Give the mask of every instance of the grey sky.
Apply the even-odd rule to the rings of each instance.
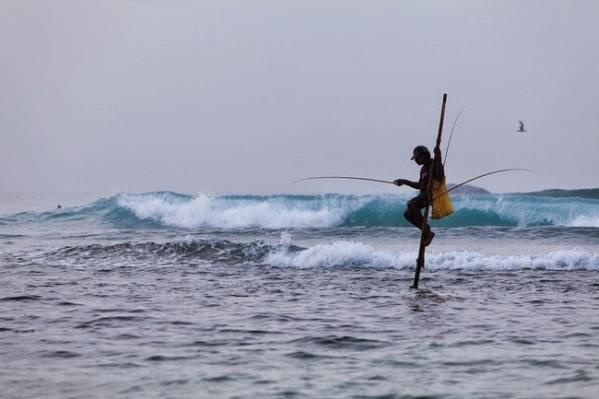
[[[132,191],[173,190],[185,192],[238,193],[393,190],[382,186],[335,182],[288,186],[288,182],[300,177],[323,174],[349,174],[379,178],[416,177],[419,168],[409,159],[415,144],[434,145],[442,93],[449,93],[445,135],[462,105],[467,107],[456,129],[448,159],[447,178],[453,183],[492,169],[529,166],[540,173],[497,176],[477,183],[494,191],[525,191],[554,187],[571,188],[599,186],[595,165],[599,141],[599,1],[320,1],[14,1],[0,0],[0,139],[0,191]],[[516,134],[518,118],[526,122],[527,134]]]

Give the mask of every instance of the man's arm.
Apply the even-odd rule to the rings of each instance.
[[[393,183],[398,186],[406,185],[414,189],[420,190],[420,186],[418,182],[414,182],[404,179],[396,179]]]

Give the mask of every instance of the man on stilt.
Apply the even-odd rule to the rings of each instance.
[[[425,223],[421,210],[430,204],[429,193],[428,195],[427,190],[429,175],[429,171],[432,171],[433,183],[433,187],[444,185],[445,176],[442,161],[441,152],[438,146],[434,148],[435,154],[433,159],[428,149],[424,145],[420,145],[414,148],[412,158],[417,164],[421,166],[419,182],[415,182],[404,179],[396,179],[393,183],[398,186],[406,185],[420,191],[417,196],[408,201],[406,210],[404,214],[405,218],[411,223],[423,231],[424,241],[425,246],[429,246],[435,235],[427,221]]]

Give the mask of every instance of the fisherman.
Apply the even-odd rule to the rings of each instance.
[[[417,164],[422,166],[420,172],[420,178],[418,182],[414,182],[404,179],[396,179],[393,183],[398,186],[406,185],[412,188],[419,190],[420,192],[417,196],[408,201],[406,210],[404,216],[408,221],[418,228],[422,230],[423,226],[424,218],[421,212],[422,209],[429,205],[429,200],[427,197],[427,188],[429,171],[431,170],[431,165],[433,165],[433,179],[441,183],[444,179],[444,171],[440,149],[437,146],[434,151],[435,157],[432,159],[429,150],[424,145],[419,145],[414,148],[412,158]],[[426,246],[430,245],[435,235],[427,221],[424,227],[425,240],[424,242]]]

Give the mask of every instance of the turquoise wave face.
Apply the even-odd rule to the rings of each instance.
[[[142,194],[122,194],[98,200],[86,206],[51,211],[43,213],[21,213],[0,218],[0,223],[32,223],[58,221],[67,222],[83,221],[107,224],[122,228],[169,227],[188,229],[233,229],[262,228],[269,229],[345,227],[349,226],[382,227],[387,226],[404,227],[409,226],[403,215],[408,197],[397,195],[346,195],[336,194],[314,195],[273,195],[267,196],[245,195],[211,196],[201,194],[193,196],[169,192],[154,192]],[[503,227],[560,226],[583,227],[599,227],[599,199],[591,198],[568,197],[560,196],[513,194],[496,195],[488,194],[453,195],[454,214],[443,219],[432,221],[433,225],[440,227],[496,226]]]

